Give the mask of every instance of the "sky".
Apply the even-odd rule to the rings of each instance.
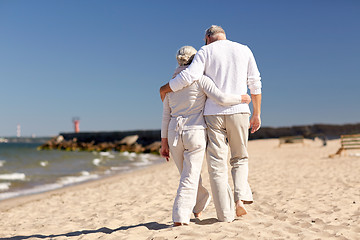
[[[151,1],[125,0],[121,1],[67,0],[50,1],[44,0],[0,0],[0,136],[15,136],[19,123],[22,136],[54,136],[61,132],[73,132],[73,117],[80,117],[80,131],[116,131],[161,129],[162,103],[159,96],[159,88],[170,79],[177,64],[175,57],[176,51],[184,45],[190,45],[198,49],[204,45],[204,31],[213,24],[222,26],[226,31],[228,39],[249,46],[255,57],[262,79],[262,127],[274,127],[319,124],[360,123],[360,83],[359,79],[360,47],[360,2],[355,0],[247,1],[236,0],[220,1]]]

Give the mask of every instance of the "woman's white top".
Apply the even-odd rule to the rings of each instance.
[[[209,77],[202,75],[199,80],[195,81],[190,85],[176,92],[172,92],[167,94],[163,102],[163,112],[161,134],[161,138],[167,138],[168,134],[168,130],[175,130],[178,134],[173,144],[176,147],[178,137],[183,130],[200,129],[205,129],[206,127],[203,115],[203,111],[205,103],[207,97],[219,104],[225,106],[235,105],[241,103],[241,95],[230,94],[226,94],[220,91]],[[188,66],[181,66],[176,69],[174,76],[176,75]]]

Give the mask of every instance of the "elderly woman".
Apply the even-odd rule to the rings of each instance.
[[[203,187],[200,174],[205,153],[206,145],[206,125],[203,116],[203,111],[206,97],[210,98],[222,105],[232,105],[242,103],[250,103],[250,97],[247,95],[236,95],[223,93],[219,90],[211,79],[204,75],[200,79],[189,86],[179,91],[168,93],[165,98],[163,104],[163,113],[161,133],[161,155],[168,160],[170,156],[174,161],[181,175],[176,197],[174,202],[172,218],[175,226],[189,224],[192,211],[197,218],[200,214],[204,210],[210,201],[210,193]],[[176,57],[179,65],[175,71],[174,76],[189,66],[197,51],[192,46],[184,46],[178,50]]]

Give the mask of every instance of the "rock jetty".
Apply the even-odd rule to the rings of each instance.
[[[124,151],[140,153],[152,153],[159,154],[159,151],[161,144],[160,130],[144,130],[142,131],[111,132],[93,132],[71,133],[62,133],[38,147],[39,150],[51,150],[53,149],[71,151],[110,151],[112,150],[122,152]]]
[[[113,150],[122,152],[125,151],[140,153],[154,153],[159,154],[161,135],[159,130],[137,130],[139,131],[107,132],[92,132],[70,133],[61,133],[44,144],[37,148],[41,150],[48,149],[55,149],[71,151],[109,151]],[[313,139],[317,137],[325,139],[333,139],[338,138],[343,134],[355,134],[360,133],[360,123],[356,124],[335,125],[325,124],[318,124],[302,126],[282,127],[277,128],[267,127],[263,127],[255,133],[249,135],[249,140],[275,138],[290,136],[297,136],[301,135],[305,138]]]

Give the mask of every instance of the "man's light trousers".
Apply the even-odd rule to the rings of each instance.
[[[207,132],[208,139],[207,154],[207,159],[209,175],[214,203],[219,221],[230,222],[234,220],[235,208],[234,202],[240,200],[253,202],[252,194],[248,180],[248,154],[247,149],[249,122],[249,114],[245,113],[228,115],[212,115],[204,116],[208,127]],[[230,164],[232,168],[231,171],[234,184],[234,196],[228,183],[228,169],[227,165],[228,157],[228,145],[229,144],[231,153]]]

